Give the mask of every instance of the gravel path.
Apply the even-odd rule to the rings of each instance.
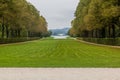
[[[94,69],[95,68],[88,69],[90,68],[8,68],[4,69],[6,68],[1,68],[0,71],[0,80],[120,80],[120,69],[109,69],[105,68],[107,69],[98,68]]]

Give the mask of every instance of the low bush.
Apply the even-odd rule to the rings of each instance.
[[[99,44],[111,45],[116,46],[120,46],[120,38],[79,38],[77,39],[81,39],[85,41]]]
[[[39,39],[41,39],[36,37],[34,38],[12,38],[4,39],[0,39],[0,44],[4,44],[13,43],[22,42],[34,40]]]

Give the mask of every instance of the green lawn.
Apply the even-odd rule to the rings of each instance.
[[[44,40],[39,40],[28,42],[16,44],[5,45],[1,45],[0,48],[0,67],[110,67],[120,67],[120,48],[103,47],[99,46],[92,45],[80,42],[81,41],[78,41],[70,39],[59,40],[49,39],[42,39]]]

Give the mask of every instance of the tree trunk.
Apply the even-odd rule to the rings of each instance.
[[[104,38],[106,37],[106,35],[105,32],[106,34],[105,28],[102,28],[101,37]]]
[[[96,30],[94,28],[93,33],[93,38],[96,38]]]
[[[98,34],[97,36],[98,30],[96,28],[95,33],[95,38],[98,38]]]
[[[94,30],[92,30],[92,36],[94,39]]]
[[[4,33],[5,29],[4,22],[4,16],[3,18],[2,29],[2,33],[1,37],[4,38]]]
[[[17,31],[16,29],[14,35],[15,33],[15,37],[18,37],[17,32]]]
[[[22,30],[18,29],[18,37],[21,37],[21,31]]]
[[[108,36],[110,39],[111,35],[111,29],[112,28],[108,27]]]
[[[9,34],[8,25],[6,25],[6,38],[9,38]]]
[[[28,33],[27,37],[30,37],[31,36],[31,32],[29,30]]]
[[[14,35],[14,31],[15,30],[11,29],[11,36],[13,39]]]
[[[113,38],[117,37],[115,35],[115,27],[116,26],[112,25],[112,38]]]

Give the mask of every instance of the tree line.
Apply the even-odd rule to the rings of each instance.
[[[42,16],[41,16],[39,11],[30,3],[25,0],[0,0],[0,34],[2,39],[7,38],[12,38],[27,37],[40,37],[49,36],[50,34],[47,29],[47,24],[46,19]]]
[[[72,26],[73,27],[69,30],[69,34],[72,36],[77,37],[85,37],[89,38],[87,37],[94,38],[113,38],[120,37],[120,1],[118,0],[80,0],[80,1],[76,10],[75,15],[75,19],[71,22]]]

